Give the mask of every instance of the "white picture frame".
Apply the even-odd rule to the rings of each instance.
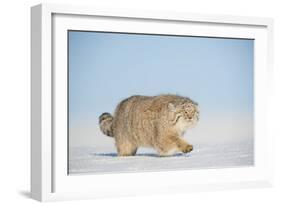
[[[31,129],[31,198],[41,201],[76,199],[130,195],[214,190],[215,189],[228,189],[273,186],[273,150],[272,139],[266,125],[270,123],[271,119],[266,111],[271,100],[270,93],[270,83],[272,79],[273,21],[269,18],[245,17],[165,12],[137,11],[50,4],[41,4],[31,8]],[[66,114],[65,103],[67,88],[67,82],[65,70],[66,60],[67,39],[65,34],[68,29],[89,30],[97,30],[141,33],[174,34],[191,34],[195,36],[231,37],[242,38],[252,38],[256,40],[255,45],[254,92],[255,130],[255,163],[254,167],[170,171],[148,172],[97,175],[69,176],[67,172],[67,149],[65,136]],[[148,181],[154,183],[147,186]],[[132,27],[132,23],[139,26]],[[159,24],[156,28],[153,24]]]

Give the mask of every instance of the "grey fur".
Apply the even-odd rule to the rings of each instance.
[[[120,102],[115,110],[114,117],[108,113],[103,113],[99,118],[100,126],[101,130],[104,134],[115,138],[115,144],[119,155],[122,156],[135,155],[137,151],[138,147],[153,147],[162,156],[171,155],[176,152],[190,152],[193,148],[193,146],[186,142],[182,137],[186,129],[195,126],[199,119],[199,115],[198,104],[193,101],[189,98],[176,95],[141,96],[132,96]]]

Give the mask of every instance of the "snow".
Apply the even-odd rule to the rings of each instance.
[[[227,167],[237,167],[250,166],[254,165],[253,140],[247,140],[236,142],[204,143],[193,144],[194,149],[191,153],[185,154],[179,153],[169,157],[159,157],[155,151],[151,149],[142,148],[138,150],[137,154],[135,156],[123,157],[118,157],[114,147],[110,148],[79,147],[73,147],[69,148],[69,175],[87,174],[108,173],[129,172],[152,171],[188,169],[222,168]]]

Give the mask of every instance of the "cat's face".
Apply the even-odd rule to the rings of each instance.
[[[179,111],[182,115],[182,117],[188,122],[194,122],[194,123],[198,122],[199,118],[199,113],[198,104],[190,102],[184,104],[183,105],[180,109]]]
[[[182,130],[193,127],[195,126],[199,119],[199,111],[198,104],[191,101],[186,101],[176,105],[171,103],[167,106],[169,106],[169,110],[171,113],[172,120],[173,124],[178,126],[178,127],[182,128]]]

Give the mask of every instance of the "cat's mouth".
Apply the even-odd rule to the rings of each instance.
[[[195,114],[191,117],[187,117],[187,119],[185,119],[189,122],[191,122],[195,123],[199,121],[199,114],[197,113]]]

